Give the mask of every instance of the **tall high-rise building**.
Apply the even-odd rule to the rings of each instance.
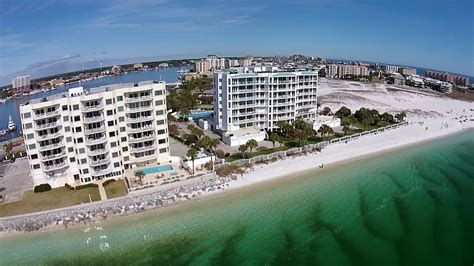
[[[91,89],[73,88],[67,92],[32,100],[20,106],[22,129],[32,178],[35,184],[49,183],[53,187],[64,186],[66,182],[71,185],[78,185],[92,182],[96,180],[122,177],[126,169],[151,163],[164,162],[169,161],[169,148],[166,110],[165,83],[149,81],[137,83],[110,85]]]
[[[28,75],[24,76],[19,76],[15,78],[12,79],[12,85],[13,91],[16,95],[17,94],[28,92],[30,91],[31,85],[30,76]]]
[[[214,93],[214,125],[216,129],[225,132],[232,132],[247,128],[273,130],[278,128],[277,121],[284,121],[293,122],[297,117],[308,118],[316,117],[317,98],[318,72],[305,70],[288,72],[282,71],[276,67],[262,66],[255,66],[214,73],[213,79]]]
[[[195,62],[195,68],[197,72],[205,72],[212,71],[220,69],[225,69],[226,67],[226,59],[224,58],[219,58],[215,55],[207,55],[209,56],[205,59],[199,60]]]

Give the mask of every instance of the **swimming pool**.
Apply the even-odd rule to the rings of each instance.
[[[212,117],[213,112],[200,112],[202,113],[197,113],[183,116],[186,118],[198,119],[203,118],[208,118]]]
[[[161,172],[169,171],[173,170],[173,167],[170,165],[164,165],[162,166],[158,166],[150,168],[142,169],[140,170],[142,171],[146,174],[160,173]]]

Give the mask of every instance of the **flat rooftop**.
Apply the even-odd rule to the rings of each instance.
[[[34,104],[51,101],[63,98],[78,97],[85,95],[91,95],[123,88],[137,87],[155,84],[166,83],[163,81],[157,81],[151,80],[149,81],[145,81],[133,83],[125,83],[105,85],[103,86],[86,89],[83,90],[83,94],[79,95],[71,96],[70,93],[71,90],[74,90],[83,87],[77,86],[79,87],[69,88],[67,91],[61,92],[47,96],[33,99],[21,105]]]
[[[232,135],[236,137],[241,137],[251,135],[258,134],[263,131],[262,130],[255,128],[241,128],[241,129],[229,131],[225,132],[225,136],[229,136]]]

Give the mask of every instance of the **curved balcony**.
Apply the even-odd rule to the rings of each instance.
[[[42,160],[46,161],[51,160],[58,159],[66,156],[66,154],[65,150],[61,151],[60,153],[56,154],[49,155],[45,156],[41,155],[42,159]]]
[[[85,126],[84,133],[87,134],[93,134],[103,132],[106,130],[105,126],[101,125],[103,126],[96,128],[90,128],[90,129],[86,127]]]
[[[138,157],[131,156],[131,162],[136,163],[147,161],[154,160],[157,158],[158,154],[157,153],[150,155],[146,156]]]
[[[108,150],[106,149],[95,149],[97,150],[90,151],[88,152],[88,156],[95,156],[108,153]]]
[[[151,144],[153,145],[138,147],[130,147],[130,151],[134,153],[141,152],[143,152],[151,150],[155,150],[157,149],[157,145],[155,144]]]
[[[151,111],[153,110],[153,106],[151,105],[147,105],[149,106],[132,107],[128,107],[127,110],[127,112],[138,112],[147,111]]]
[[[133,132],[140,132],[148,130],[153,130],[154,128],[153,124],[150,124],[150,125],[138,128],[134,128],[128,127],[128,132],[132,133]]]
[[[133,97],[129,97],[125,98],[125,102],[128,103],[138,102],[145,101],[149,101],[153,99],[152,95],[146,95],[148,96]]]
[[[56,148],[66,146],[61,142],[58,143],[50,144],[49,145],[39,146],[39,151],[45,151]]]
[[[49,166],[44,166],[44,171],[49,172],[49,171],[53,171],[65,168],[66,167],[68,167],[68,164],[65,162],[61,162],[63,163],[56,164]]]
[[[114,169],[109,165],[107,168],[99,170],[94,170],[94,168],[91,174],[93,176],[99,176],[111,173],[111,171]]]
[[[129,137],[129,142],[130,144],[135,143],[143,142],[146,141],[155,140],[156,138],[156,137],[153,133],[152,135],[139,137],[137,138]]]
[[[51,139],[63,136],[62,132],[59,131],[55,133],[50,133],[40,136],[37,137],[37,140],[41,140],[39,141]]]
[[[154,120],[154,118],[151,114],[150,116],[142,116],[135,118],[133,118],[127,117],[127,123],[131,123],[142,122]]]
[[[86,112],[99,111],[104,109],[102,108],[104,108],[102,103],[95,105],[90,105],[88,106],[82,105],[82,109],[81,107],[82,112]]]
[[[35,124],[35,129],[38,130],[50,129],[51,128],[62,126],[62,123],[61,125],[60,120],[57,120],[57,121],[44,124],[38,125],[39,124]]]
[[[84,117],[83,119],[83,123],[91,123],[104,121],[104,119],[105,119],[103,115],[99,115],[101,116],[87,117],[88,118]]]
[[[108,140],[107,139],[105,136],[97,139],[92,139],[86,138],[86,145],[94,145],[104,143]]]
[[[109,157],[106,158],[101,160],[91,160],[89,161],[89,165],[93,167],[96,166],[102,165],[110,163],[110,161],[111,161]]]
[[[59,116],[60,114],[59,110],[54,110],[56,111],[52,111],[38,114],[35,113],[35,114],[34,118],[37,119],[42,119],[55,116]]]

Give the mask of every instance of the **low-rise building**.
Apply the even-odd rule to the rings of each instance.
[[[406,76],[407,75],[416,75],[417,73],[416,69],[415,68],[405,67],[401,67],[403,68],[399,68],[399,73]]]
[[[341,125],[341,119],[337,117],[331,116],[318,116],[316,117],[308,120],[309,127],[310,126],[313,130],[318,131],[321,127],[322,125],[326,125],[332,128],[337,127]]]
[[[65,93],[61,93],[29,101],[20,106],[22,130],[32,178],[35,184],[49,183],[53,188],[63,186],[67,183],[71,185],[81,185],[104,179],[118,178],[122,177],[126,169],[143,165],[169,161],[169,148],[166,109],[165,83],[149,81],[137,83],[109,85],[91,89],[73,88]]]
[[[368,68],[364,66],[355,65],[337,64],[329,64],[326,68],[326,76],[330,78],[343,78],[349,76],[356,76],[361,77],[368,76],[369,74]]]
[[[426,77],[427,77],[447,82],[458,85],[463,86],[469,87],[470,85],[470,79],[467,77],[452,74],[448,73],[444,73],[435,71],[427,71],[426,73]]]
[[[186,156],[182,158],[181,159],[180,163],[183,168],[188,170],[193,171],[193,163],[194,165],[194,169],[199,169],[203,167],[208,163],[211,162],[215,162],[216,157],[212,154],[203,149],[200,149],[197,154],[196,158],[194,159],[194,163],[191,158]]]

